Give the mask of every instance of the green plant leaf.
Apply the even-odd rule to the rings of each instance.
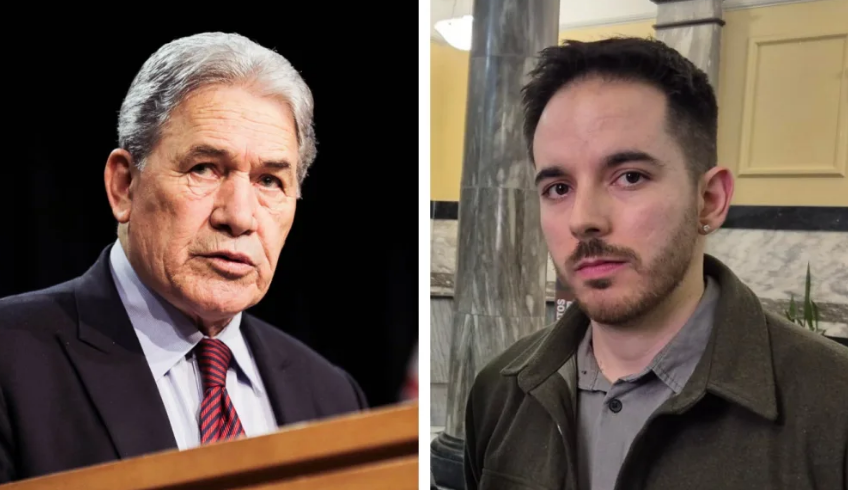
[[[808,328],[812,330],[814,328],[813,321],[813,312],[811,307],[805,307],[804,312],[804,320],[806,323],[807,328]]]
[[[809,303],[810,299],[811,281],[810,267],[808,262],[805,279],[804,302],[805,310]]]
[[[818,332],[820,331],[819,326],[819,317],[820,319],[818,305],[813,301],[811,301],[811,306],[814,324],[814,331]]]
[[[790,321],[791,319],[794,323],[795,322],[797,317],[796,312],[797,312],[796,307],[794,300],[794,294],[791,294],[789,309]]]
[[[811,275],[810,266],[809,262],[808,262],[806,270],[805,283],[806,286],[805,291],[805,296],[809,298],[809,289],[811,282]]]
[[[804,312],[804,318],[806,322],[808,328],[812,329],[814,328],[813,321],[813,314],[811,304],[810,294],[811,286],[811,279],[810,266],[808,261],[805,282]]]

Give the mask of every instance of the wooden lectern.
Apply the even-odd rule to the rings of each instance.
[[[418,402],[284,427],[278,432],[263,436],[213,444],[183,451],[169,451],[16,482],[2,487],[11,490],[176,490],[273,489],[296,490],[313,489],[356,490],[410,490],[418,488]]]

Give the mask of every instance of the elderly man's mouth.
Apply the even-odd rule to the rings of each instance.
[[[254,270],[255,266],[253,262],[247,255],[230,252],[214,252],[216,253],[204,254],[203,256],[210,264],[216,270],[226,275],[237,276],[242,276],[247,274]]]

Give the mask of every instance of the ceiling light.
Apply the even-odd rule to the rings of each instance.
[[[471,49],[472,29],[473,16],[469,15],[465,16],[449,19],[439,21],[435,23],[434,28],[450,45],[457,49],[468,51]]]

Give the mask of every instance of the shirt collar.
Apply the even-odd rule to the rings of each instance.
[[[672,339],[655,357],[649,367],[663,382],[677,394],[683,389],[700,361],[709,341],[714,321],[715,310],[720,294],[719,286],[712,277],[706,275],[706,288],[696,309],[684,326]]]
[[[157,380],[165,375],[182,358],[188,355],[204,336],[189,319],[188,317],[145,285],[135,272],[118,239],[110,252],[110,267],[117,290],[138,338],[153,376]],[[238,370],[243,373],[257,393],[262,393],[263,387],[249,352],[248,347],[240,331],[242,313],[238,312],[217,337],[229,347]]]
[[[595,357],[592,350],[592,329],[591,325],[587,330],[578,347],[577,356],[578,378],[578,385],[579,389],[589,391],[607,391],[610,386],[608,382],[601,373]]]

